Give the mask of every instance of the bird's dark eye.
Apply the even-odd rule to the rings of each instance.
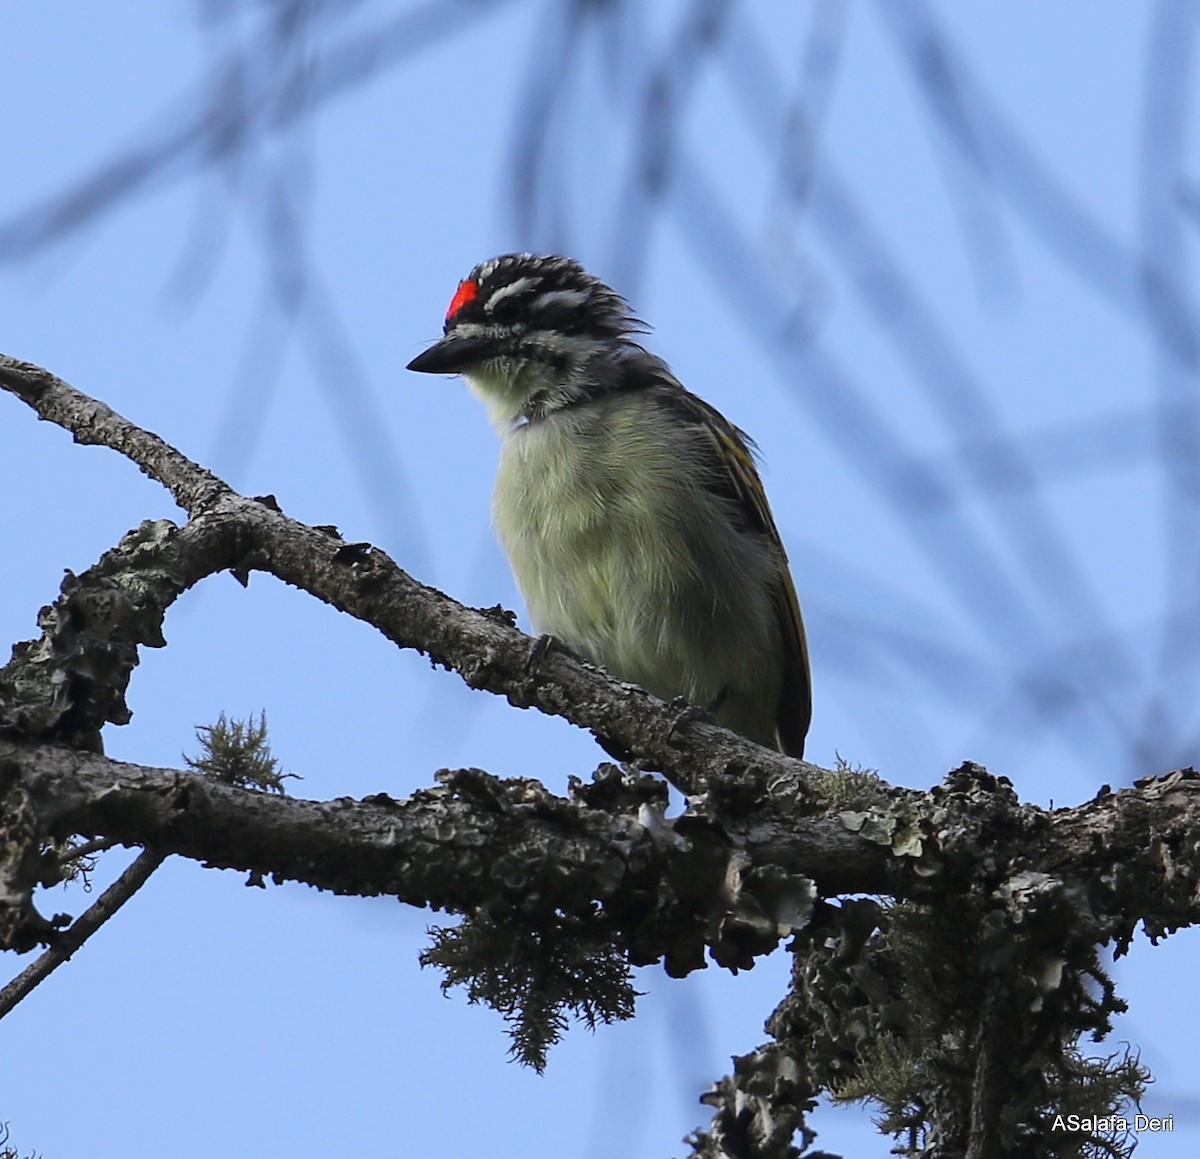
[[[514,295],[507,295],[494,303],[491,312],[493,320],[502,323],[510,323],[518,320],[522,312],[521,304]]]

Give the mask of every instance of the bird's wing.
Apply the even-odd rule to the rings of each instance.
[[[774,596],[784,653],[784,673],[776,724],[781,750],[789,755],[801,758],[811,719],[811,676],[806,637],[797,594],[790,573],[786,552],[776,525],[755,462],[752,440],[722,416],[720,412],[690,392],[665,371],[661,398],[678,414],[701,429],[712,450],[710,458],[714,468],[707,484],[731,501],[747,527],[765,536],[778,558]]]

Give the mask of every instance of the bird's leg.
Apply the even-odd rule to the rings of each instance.
[[[555,639],[551,635],[543,634],[531,640],[522,665],[522,676],[518,688],[514,688],[509,695],[510,702],[521,707],[529,707],[534,703],[538,684],[538,669],[542,661],[556,643]]]
[[[667,740],[669,744],[676,731],[685,724],[697,720],[715,724],[714,717],[710,711],[690,703],[684,697],[675,697],[670,702],[670,706],[674,713],[667,734]]]
[[[549,634],[540,634],[533,642],[530,648],[524,664],[524,673],[527,677],[532,675],[535,669],[556,644],[555,638]]]

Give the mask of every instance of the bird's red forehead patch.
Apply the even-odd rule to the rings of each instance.
[[[448,324],[466,306],[477,299],[479,290],[477,283],[470,279],[465,279],[460,283],[448,308],[445,319]]]

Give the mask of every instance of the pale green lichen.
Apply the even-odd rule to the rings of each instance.
[[[281,794],[285,793],[283,780],[297,778],[296,774],[281,772],[270,748],[265,711],[261,711],[256,721],[253,713],[247,721],[231,720],[222,712],[214,725],[198,725],[195,731],[203,751],[197,758],[182,754],[187,766],[195,772],[237,787]]]

